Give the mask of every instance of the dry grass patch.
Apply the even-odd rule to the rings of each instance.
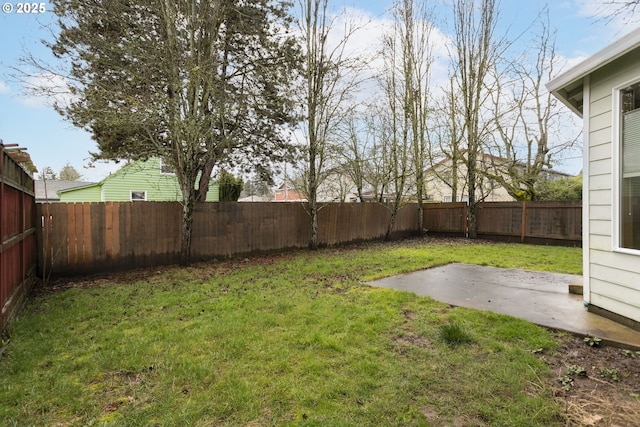
[[[561,344],[552,356],[542,356],[553,368],[556,380],[554,391],[555,398],[564,409],[568,425],[583,426],[630,426],[637,425],[640,418],[640,352],[627,350],[608,346],[590,346],[581,338],[568,335],[563,335],[558,337]],[[578,368],[584,372],[579,375],[574,373]]]

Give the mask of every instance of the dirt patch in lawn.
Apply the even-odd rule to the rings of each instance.
[[[552,386],[556,400],[564,408],[568,425],[585,426],[637,426],[640,419],[640,351],[632,351],[606,346],[591,346],[582,338],[569,335],[558,336],[561,345],[553,355],[544,354],[540,356],[552,366],[556,382]]]

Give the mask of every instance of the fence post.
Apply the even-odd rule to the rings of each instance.
[[[468,202],[466,202],[462,208],[464,213],[463,218],[464,218],[463,229],[465,237],[465,238],[469,238],[469,221],[470,207]]]
[[[521,243],[525,243],[526,225],[526,201],[522,201],[521,226]]]
[[[3,209],[5,202],[4,189],[5,191],[4,174],[4,148],[3,141],[4,140],[0,139],[0,244],[1,246],[4,242],[4,238],[3,221],[1,220],[4,215],[4,211]],[[2,247],[0,246],[0,266],[2,262]],[[0,310],[2,308],[0,305]]]

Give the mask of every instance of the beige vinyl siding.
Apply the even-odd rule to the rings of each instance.
[[[600,144],[596,145],[592,145],[589,149],[589,155],[591,160],[611,160],[611,135],[612,129],[609,127],[595,132],[590,133],[591,138],[597,141],[600,141]]]
[[[611,206],[598,206],[592,204],[589,208],[590,219],[601,220],[611,220]]]
[[[637,308],[630,305],[628,303],[619,301],[597,293],[593,293],[592,298],[591,304],[622,316],[635,321],[640,321],[637,315]],[[613,288],[612,293],[613,295]]]
[[[614,251],[614,242],[612,233],[618,225],[618,220],[613,218],[613,204],[616,199],[612,188],[613,180],[618,178],[613,176],[614,171],[613,164],[619,160],[613,158],[613,143],[619,143],[613,135],[612,121],[618,117],[612,113],[613,89],[634,79],[640,80],[640,52],[637,50],[590,74],[590,91],[589,118],[589,140],[589,231],[590,250],[589,255],[589,292],[588,301],[594,305],[640,322],[640,256]]]
[[[590,190],[590,196],[592,205],[596,204],[606,206],[611,206],[612,202],[611,194],[611,190],[607,189],[601,190]]]
[[[596,171],[591,173],[592,178],[599,175],[610,175],[611,171],[612,153],[611,141],[607,141],[606,143],[596,146],[592,146],[589,153],[590,167],[595,167]],[[607,133],[611,133],[612,129],[607,129]],[[597,138],[592,135],[591,138]],[[611,184],[609,181],[609,187]]]
[[[611,231],[611,221],[605,220],[590,220],[590,231],[592,235],[609,236]]]
[[[592,99],[590,105],[592,111],[596,111],[601,112],[597,117],[602,117],[603,113],[609,114],[611,106],[611,92],[600,93],[600,97],[596,99]],[[611,124],[610,122],[605,122],[601,128],[609,128]],[[591,133],[592,133],[600,129],[591,129]],[[592,119],[596,117],[593,115]]]
[[[450,186],[442,180],[442,176],[451,171],[452,161],[446,160],[443,164],[439,164],[425,171],[426,188],[426,192],[431,201],[441,202],[450,201],[446,198],[452,197],[452,190]],[[478,185],[476,197],[481,198],[488,202],[495,201],[514,201],[515,199],[510,195],[506,189],[497,183],[494,188],[490,187],[488,179],[485,179],[482,186]],[[457,201],[463,200],[463,198],[468,197],[468,190],[466,186],[466,179],[467,171],[465,163],[458,166],[458,188]],[[480,155],[478,161],[482,161]]]
[[[612,243],[611,236],[603,234],[604,235],[597,235],[592,233],[590,235],[591,239],[590,244],[590,248],[605,251],[611,251],[612,247]]]
[[[611,189],[611,178],[612,180],[611,174],[601,174],[599,175],[591,175],[589,178],[589,189],[594,190]]]

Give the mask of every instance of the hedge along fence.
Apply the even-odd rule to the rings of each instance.
[[[180,257],[181,204],[173,202],[107,202],[103,203],[54,203],[38,204],[37,212],[43,221],[38,233],[41,246],[39,253],[40,274],[46,277],[85,274],[177,263]],[[194,260],[203,260],[308,247],[310,233],[309,216],[303,203],[251,203],[217,202],[197,205],[194,212],[192,247],[191,253]],[[319,245],[335,245],[358,241],[379,239],[385,236],[390,216],[389,208],[376,203],[334,203],[323,206],[319,213]],[[404,207],[398,212],[392,238],[417,234],[417,205],[411,204]]]
[[[37,258],[36,253],[36,236],[34,186],[33,179],[9,156],[0,140],[0,291],[0,331],[4,330],[17,311],[33,283],[35,279]]]

